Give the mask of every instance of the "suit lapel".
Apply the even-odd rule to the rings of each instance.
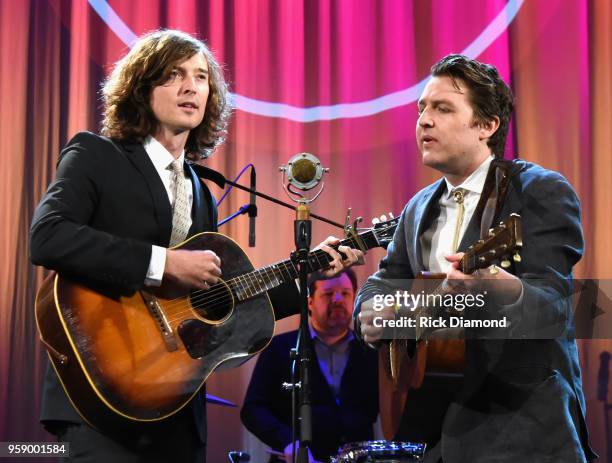
[[[127,156],[137,169],[143,176],[149,188],[155,210],[156,218],[158,225],[158,244],[164,246],[168,246],[172,229],[172,211],[168,195],[160,177],[144,148],[142,144],[126,144],[122,146]]]
[[[415,270],[415,274],[425,269],[422,257],[420,238],[425,229],[426,225],[431,223],[432,210],[433,210],[442,193],[445,189],[445,183],[443,177],[431,186],[421,199],[416,207],[415,218],[416,232],[412,234],[412,239],[411,248],[414,256],[419,268]]]
[[[193,189],[193,211],[192,215],[193,223],[189,235],[206,231],[217,231],[217,216],[216,203],[215,199],[204,181],[204,177],[200,177],[199,165],[192,163],[186,163],[186,168],[191,178]]]
[[[204,208],[202,198],[203,196],[202,187],[199,179],[190,165],[186,161],[184,167],[189,174],[191,179],[193,195],[192,216],[192,225],[189,232],[190,236],[205,229],[205,214],[208,214],[208,210]]]
[[[464,252],[467,248],[475,243],[481,237],[481,227],[482,213],[478,214],[474,213],[458,248],[459,251]],[[493,218],[492,227],[501,220],[506,218],[504,215],[508,202],[504,199],[502,208],[497,212]],[[520,172],[524,167],[524,162],[520,161],[514,161],[509,171],[509,174],[511,178]],[[512,193],[514,189],[513,181],[510,181],[505,198],[508,198]],[[481,197],[480,201],[486,202],[488,195],[485,197]],[[490,167],[491,169],[495,167],[495,162],[493,162]],[[477,212],[480,208],[480,204],[476,208]],[[483,188],[484,193],[485,188]]]

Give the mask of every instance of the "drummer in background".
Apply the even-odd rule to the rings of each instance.
[[[373,426],[378,413],[377,353],[358,342],[352,332],[352,313],[357,284],[356,275],[349,269],[331,279],[319,273],[311,275],[308,286],[309,326],[314,349],[314,358],[311,381],[312,387],[312,417],[313,439],[309,461],[329,461],[330,456],[336,455],[339,447],[347,443],[373,439]],[[291,368],[290,349],[296,346],[297,330],[274,337],[267,348],[260,354],[249,385],[241,413],[242,421],[247,429],[275,451],[285,455],[285,459],[272,455],[270,462],[291,461],[292,448],[291,429],[291,393],[282,389],[282,382],[291,382]]]

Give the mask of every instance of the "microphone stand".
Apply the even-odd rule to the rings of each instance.
[[[249,218],[249,247],[255,247],[256,243],[256,223],[255,223],[257,215],[256,197],[255,193],[251,192],[250,196],[249,211],[248,210]],[[250,182],[250,189],[255,192],[256,189],[256,171],[254,166],[251,167]]]
[[[309,334],[308,315],[307,288],[308,266],[308,255],[310,250],[312,231],[312,223],[310,219],[310,210],[308,204],[300,203],[296,209],[296,218],[294,222],[294,234],[296,249],[292,256],[292,261],[299,267],[300,306],[300,327],[298,333],[298,349],[297,354],[300,367],[299,398],[299,449],[297,457],[297,463],[308,463],[308,454],[312,439],[312,419],[310,378],[312,357],[312,341]],[[295,460],[295,445],[294,447],[294,462]]]
[[[299,394],[298,418],[299,426],[299,449],[297,453],[297,463],[308,463],[310,446],[312,442],[311,368],[313,353],[312,341],[309,330],[308,319],[307,279],[309,271],[308,254],[309,256],[312,234],[312,217],[337,227],[345,231],[345,225],[311,213],[307,200],[303,197],[299,200],[297,207],[255,190],[228,180],[221,174],[213,170],[198,164],[191,165],[198,176],[212,181],[222,188],[227,184],[277,204],[296,211],[296,217],[294,221],[294,238],[296,249],[291,256],[292,263],[299,269],[300,307],[300,325],[296,348],[292,349],[291,356],[293,360],[291,383],[282,384],[284,389],[292,391],[292,444],[296,443],[293,430],[295,425],[294,411],[296,407],[294,397],[297,388]],[[296,360],[299,364],[300,376],[299,382],[295,382],[295,366]],[[293,453],[292,462],[296,461],[295,445],[293,445]],[[287,192],[296,193],[287,188]],[[313,200],[321,193],[322,189],[317,194]]]
[[[190,165],[198,176],[204,179],[210,180],[223,189],[224,189],[227,184],[256,196],[285,207],[294,211],[297,211],[297,207],[293,205],[256,190],[228,180],[220,173],[200,164],[192,163]],[[345,229],[345,225],[339,223],[319,215],[313,213],[309,213],[309,216],[334,226],[343,230]],[[246,213],[250,211],[247,209],[239,213]],[[246,208],[246,205],[242,207]]]
[[[604,430],[606,438],[606,448],[607,458],[609,462],[612,462],[612,449],[610,445],[610,425],[609,414],[612,409],[612,405],[608,400],[608,391],[611,353],[605,351],[600,354],[600,367],[598,373],[598,387],[597,398],[603,403],[604,421]]]

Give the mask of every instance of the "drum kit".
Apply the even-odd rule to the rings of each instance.
[[[330,463],[413,463],[423,461],[426,449],[426,443],[416,443],[388,440],[372,440],[348,443],[341,447],[336,456],[330,458]],[[388,359],[389,352],[381,351],[379,361],[379,394],[383,433],[384,437],[389,438],[397,433],[400,415],[386,411],[398,409],[403,410],[405,405],[405,394],[398,398],[397,393],[403,390],[407,391],[406,379],[410,369],[405,367],[406,359],[402,357],[398,360],[400,364],[394,366],[395,371],[403,371],[398,378],[392,378],[390,374],[391,370]],[[233,451],[228,454],[230,463],[250,462],[250,455],[244,452]],[[228,407],[237,407],[234,403],[207,393],[206,402]],[[280,461],[285,461],[285,454],[271,449],[266,449],[267,453],[274,456]]]
[[[337,456],[331,458],[331,463],[410,463],[422,461],[426,448],[426,444],[394,441],[378,440],[356,442],[347,444],[340,448]],[[236,404],[211,394],[206,394],[206,402],[228,407],[236,407]],[[242,452],[230,452],[230,462],[249,461],[250,457],[246,454]],[[279,452],[270,451],[268,451],[282,457],[284,455]],[[241,454],[238,458],[233,454]]]
[[[409,463],[422,461],[425,451],[426,445],[421,443],[398,442],[381,440],[374,440],[347,444],[341,448],[339,454],[331,459],[331,463]]]

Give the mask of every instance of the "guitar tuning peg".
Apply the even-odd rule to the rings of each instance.
[[[518,262],[522,262],[520,261],[522,260],[520,255],[517,251],[513,256],[513,260],[518,263]]]
[[[501,267],[505,269],[509,268],[511,264],[509,260],[506,258],[501,261]]]
[[[495,275],[499,273],[499,267],[498,269],[497,265],[493,264],[490,268],[490,274]]]
[[[348,228],[350,227],[350,221],[351,209],[350,206],[347,210],[347,212],[345,218],[344,226],[345,232],[348,232]]]
[[[371,221],[373,225],[375,225],[379,223],[380,223],[380,219],[376,218],[373,218]]]
[[[380,216],[380,220],[382,221],[386,221],[387,220],[387,216],[383,214],[383,215]]]
[[[488,232],[489,236],[493,236],[494,234],[494,229],[492,228],[490,228]]]
[[[393,213],[391,212],[388,213],[390,219],[393,219],[394,217]]]

